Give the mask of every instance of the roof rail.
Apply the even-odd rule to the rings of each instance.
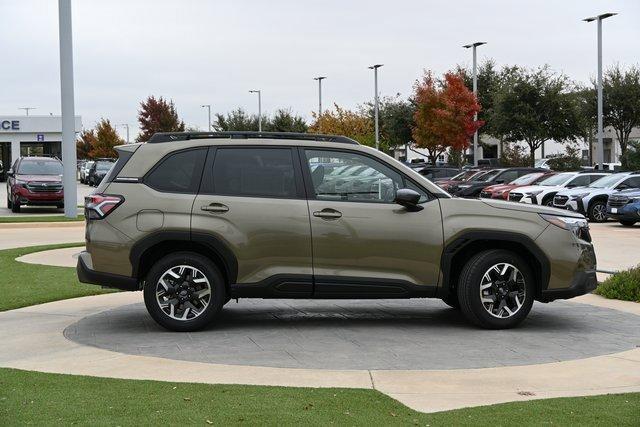
[[[227,131],[223,132],[177,132],[155,133],[146,143],[157,143],[198,139],[277,139],[300,140],[307,140],[327,142],[334,142],[350,144],[358,144],[358,142],[350,138],[344,136],[307,133],[277,132],[234,131]]]

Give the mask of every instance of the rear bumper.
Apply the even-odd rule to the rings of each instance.
[[[140,289],[139,283],[135,278],[96,271],[92,269],[91,255],[88,252],[84,251],[79,254],[76,270],[78,278],[81,283],[98,285],[127,291],[136,291]]]
[[[617,220],[621,220],[640,221],[640,204],[634,203],[632,204],[628,204],[624,206],[620,207],[612,208],[611,206],[607,206],[607,214],[608,216]],[[617,210],[613,213],[612,209]]]
[[[559,299],[567,299],[586,294],[596,289],[597,285],[596,270],[589,270],[587,271],[578,271],[574,276],[574,278],[571,284],[568,288],[543,290],[539,299],[542,302],[550,302]]]

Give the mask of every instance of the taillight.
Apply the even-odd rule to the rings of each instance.
[[[93,194],[85,197],[85,217],[88,219],[103,219],[125,201],[124,200],[123,196],[115,195]]]

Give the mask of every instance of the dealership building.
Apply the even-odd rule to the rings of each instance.
[[[62,158],[62,123],[61,116],[50,115],[44,116],[30,115],[32,116],[0,116],[0,160],[4,167],[5,172],[20,156],[45,156]],[[75,131],[80,132],[82,128],[81,116],[75,116]]]

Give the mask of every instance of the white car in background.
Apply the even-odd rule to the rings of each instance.
[[[640,188],[640,172],[622,172],[607,176],[593,183],[586,187],[570,189],[558,192],[554,198],[553,207],[565,209],[581,213],[587,217],[591,222],[604,222],[607,218],[606,206],[609,195],[620,190]]]
[[[521,187],[510,191],[508,200],[518,202],[542,205],[553,206],[553,199],[557,192],[569,188],[583,187],[589,185],[605,176],[611,175],[605,172],[581,171],[579,172],[565,172],[559,173],[548,178],[535,185]]]

